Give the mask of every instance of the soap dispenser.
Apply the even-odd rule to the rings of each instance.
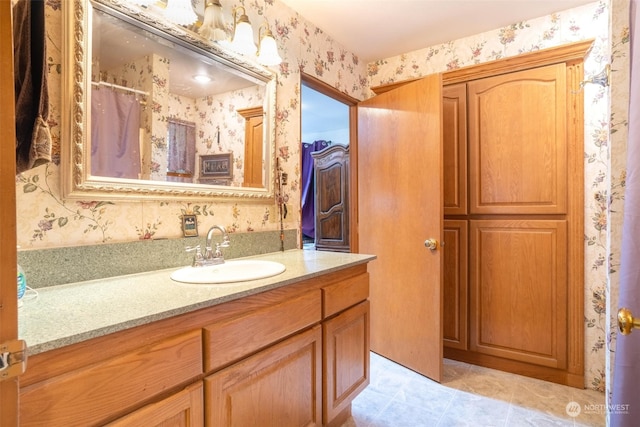
[[[22,299],[26,292],[26,278],[25,274],[20,265],[17,265],[17,289],[18,307],[21,307],[23,304]]]

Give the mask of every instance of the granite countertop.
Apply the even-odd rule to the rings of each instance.
[[[19,338],[26,341],[30,355],[36,354],[93,338],[189,312],[291,284],[320,275],[372,261],[376,257],[371,255],[303,250],[282,251],[247,258],[281,262],[287,267],[283,273],[269,278],[223,285],[186,284],[173,281],[169,276],[176,268],[61,285],[38,289],[38,297],[30,299],[25,296],[23,306],[19,310]]]

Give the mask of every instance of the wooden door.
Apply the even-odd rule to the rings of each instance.
[[[0,118],[0,138],[3,142],[0,146],[0,225],[0,294],[0,344],[17,338],[17,297],[16,274],[16,236],[15,183],[15,126],[14,103],[12,26],[11,1],[0,1],[0,91],[3,95]],[[19,384],[17,378],[11,378],[0,382],[0,426],[11,426],[18,425],[18,390]]]
[[[264,187],[263,172],[263,142],[264,138],[263,129],[263,107],[257,107],[240,110],[237,112],[245,118],[245,132],[244,175],[243,186],[248,187]]]
[[[441,241],[443,233],[442,138],[442,75],[432,75],[397,88],[360,103],[358,107],[358,144],[359,252],[374,254],[379,258],[370,264],[371,348],[375,352],[437,381],[441,380],[443,347],[441,318],[442,296],[442,252],[439,246],[434,251],[425,248],[425,240],[431,238]]]

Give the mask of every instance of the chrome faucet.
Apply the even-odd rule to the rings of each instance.
[[[206,237],[204,255],[201,251],[200,245],[186,248],[187,252],[191,252],[195,251],[195,253],[192,264],[193,267],[197,267],[220,264],[224,263],[224,259],[221,248],[230,246],[230,240],[224,226],[214,225],[209,230]],[[213,249],[213,235],[216,229],[221,232],[223,236],[222,243],[215,243],[215,252]]]

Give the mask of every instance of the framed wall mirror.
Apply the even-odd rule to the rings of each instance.
[[[275,122],[276,77],[273,72],[236,54],[217,43],[208,41],[189,29],[168,22],[147,10],[121,0],[76,0],[63,3],[65,42],[63,77],[62,189],[65,198],[107,199],[243,198],[250,199],[269,199],[274,197]],[[209,180],[200,168],[202,156],[223,155],[232,159],[225,180]],[[260,135],[246,135],[246,110],[261,110]],[[197,1],[194,8],[202,20],[204,1]],[[261,153],[260,157],[246,156],[246,152]],[[245,179],[245,169],[252,179]]]

